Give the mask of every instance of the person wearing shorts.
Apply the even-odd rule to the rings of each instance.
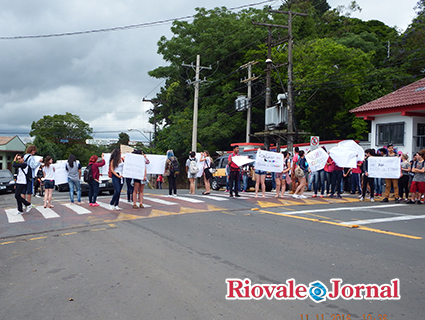
[[[51,156],[47,156],[45,159],[43,168],[44,180],[45,195],[44,196],[44,208],[48,208],[46,207],[52,208],[54,207],[51,203],[54,186],[54,174],[55,170],[53,166],[52,167],[53,160]]]
[[[411,199],[406,203],[413,203],[422,204],[421,199],[421,194],[425,194],[425,163],[424,159],[425,155],[425,149],[418,152],[417,161],[414,162],[412,166],[412,171],[414,174],[411,185],[410,189]]]

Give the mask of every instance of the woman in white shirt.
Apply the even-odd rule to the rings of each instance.
[[[210,180],[212,176],[211,171],[210,173],[210,168],[212,160],[210,156],[208,151],[204,151],[201,155],[200,161],[203,162],[204,162],[203,171],[204,180],[205,188],[205,192],[201,193],[204,195],[209,195],[210,193]]]
[[[45,159],[43,168],[44,180],[45,193],[44,198],[44,208],[49,207],[49,208],[53,208],[54,207],[51,203],[52,195],[54,187],[54,172],[55,170],[53,166],[52,167],[53,160],[51,156],[47,156]]]
[[[124,163],[121,154],[120,149],[114,149],[111,154],[111,156],[109,165],[109,169],[111,173],[111,176],[114,188],[114,194],[110,202],[110,208],[116,210],[120,210],[122,209],[118,206],[121,192],[123,185],[123,167]]]

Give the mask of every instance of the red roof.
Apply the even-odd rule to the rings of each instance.
[[[424,78],[375,100],[358,107],[349,111],[352,113],[356,113],[357,116],[362,116],[362,113],[370,115],[385,113],[399,112],[402,110],[425,110],[425,78]]]

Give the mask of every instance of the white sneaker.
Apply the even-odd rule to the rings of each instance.
[[[18,211],[14,214],[17,215],[21,215],[24,213],[22,212]]]
[[[115,206],[114,209],[117,210],[121,210],[123,209],[118,206]]]
[[[362,195],[359,199],[359,201],[364,201],[364,197]]]
[[[26,208],[26,213],[27,213],[34,207],[32,204],[28,206]]]
[[[110,204],[109,207],[110,210],[115,210],[115,206],[114,206]]]
[[[300,195],[299,198],[304,199],[308,198],[307,197],[303,195]]]
[[[375,202],[374,198],[372,198],[371,197],[370,202]]]
[[[293,194],[292,197],[294,198],[298,198],[300,197],[296,194]]]
[[[175,197],[177,197],[177,194],[172,195]]]

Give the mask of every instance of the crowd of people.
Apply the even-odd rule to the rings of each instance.
[[[368,197],[372,203],[376,196],[383,196],[382,202],[388,202],[392,192],[396,203],[404,202],[422,204],[425,191],[425,148],[416,153],[410,161],[408,155],[396,151],[391,143],[386,148],[365,150],[365,157],[363,161],[358,161],[356,168],[342,168],[329,156],[323,169],[312,172],[305,157],[305,152],[295,146],[293,158],[288,151],[282,151],[283,161],[283,170],[271,174],[273,191],[276,197],[284,197],[286,190],[295,198],[305,199],[305,190],[313,191],[312,197],[342,197],[343,192],[358,193],[360,202]],[[53,208],[52,193],[55,185],[53,160],[50,155],[37,161],[35,155],[38,149],[33,145],[29,145],[25,155],[17,153],[12,164],[17,170],[15,194],[18,209],[17,214],[29,211],[34,207],[31,202],[31,195],[35,194],[34,185],[41,171],[44,182],[44,208]],[[143,179],[123,178],[124,159],[119,148],[111,152],[108,175],[112,180],[114,191],[110,204],[110,210],[122,210],[119,206],[120,197],[125,179],[127,188],[127,201],[133,204],[134,209],[143,208],[143,196],[145,186],[148,182],[146,169]],[[231,197],[240,197],[239,192],[247,192],[249,179],[255,180],[255,198],[262,189],[262,198],[266,195],[266,171],[256,169],[255,164],[247,164],[240,166],[233,160],[239,155],[239,146],[235,145],[228,157],[226,172],[227,181],[226,190]],[[400,158],[400,175],[398,179],[386,179],[369,177],[369,158],[379,156]],[[97,198],[99,191],[100,168],[105,165],[104,153],[100,158],[96,155],[91,156],[86,169],[89,173],[86,181],[89,187],[89,206],[98,207]],[[70,155],[65,166],[68,176],[70,204],[74,204],[74,190],[77,195],[77,204],[81,204],[81,185],[82,167],[74,155]],[[172,150],[168,150],[163,174],[157,177],[158,186],[162,188],[163,176],[168,178],[169,196],[177,196],[177,178],[180,172],[179,163]],[[199,171],[198,161],[195,152],[191,151],[185,165],[186,174],[189,181],[189,194],[195,194],[195,186]],[[199,161],[203,162],[202,172],[205,188],[203,195],[209,195],[211,189],[210,182],[213,177],[213,161],[208,151],[203,151]],[[140,155],[145,164],[149,164],[149,158],[140,150],[133,150],[134,154]]]

